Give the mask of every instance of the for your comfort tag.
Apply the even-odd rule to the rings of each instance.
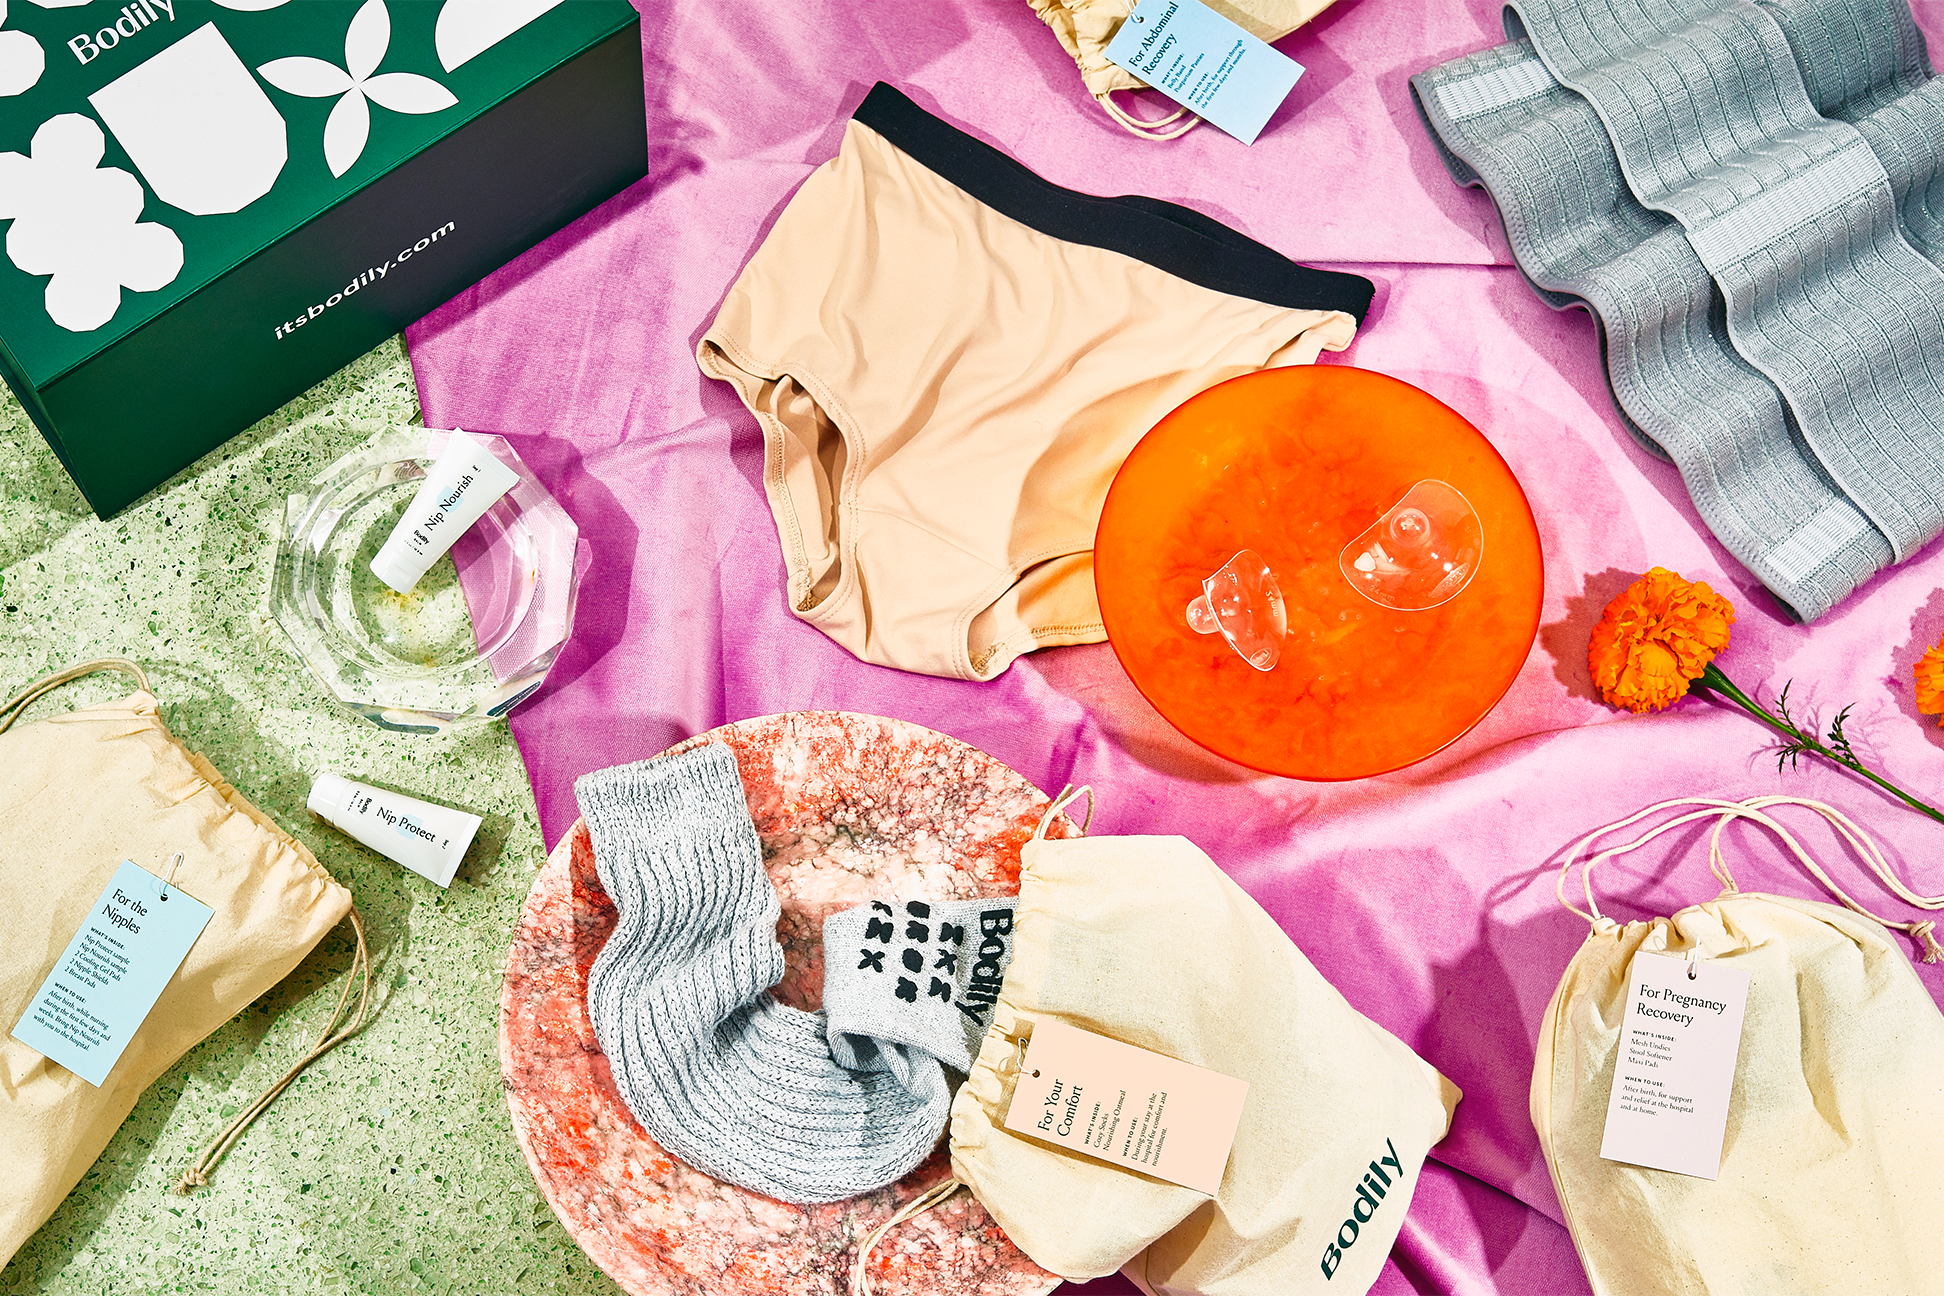
[[[1008,1129],[1119,1167],[1136,1171],[1214,1196],[1219,1188],[1249,1086],[1243,1081],[1054,1021],[1036,1022],[1004,1125]]]
[[[1305,70],[1302,66],[1196,0],[1140,0],[1104,51],[1107,58],[1245,144],[1251,145]]]
[[[1713,1180],[1717,1178],[1750,978],[1748,972],[1708,960],[1688,960],[1643,951],[1635,955],[1628,970],[1629,997],[1600,1155],[1606,1159]]]
[[[99,1088],[211,917],[214,910],[133,863],[124,861],[11,1032],[13,1037]]]

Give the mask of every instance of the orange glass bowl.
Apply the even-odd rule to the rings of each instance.
[[[1181,404],[1145,435],[1121,467],[1106,498],[1096,540],[1095,579],[1109,642],[1134,684],[1170,723],[1205,749],[1258,770],[1308,780],[1344,780],[1384,773],[1426,758],[1468,731],[1505,695],[1537,635],[1543,591],[1542,547],[1527,498],[1503,458],[1470,422],[1419,388],[1379,373],[1338,364],[1262,370],[1221,383]],[[1480,569],[1458,596],[1429,611],[1397,611],[1376,604],[1349,587],[1338,567],[1339,552],[1421,480],[1442,479],[1462,492],[1481,519],[1484,538]],[[1252,669],[1221,637],[1190,630],[1184,612],[1207,578],[1244,547],[1258,551],[1274,571],[1286,604],[1288,629],[1279,664],[1268,673]]]

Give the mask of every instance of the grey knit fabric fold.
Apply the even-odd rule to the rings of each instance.
[[[618,909],[617,923],[590,972],[587,1008],[623,1100],[652,1138],[673,1155],[718,1178],[793,1203],[831,1202],[883,1187],[912,1170],[937,1144],[950,1109],[944,1081],[909,1087],[889,1070],[853,1071],[840,1066],[831,1053],[824,1015],[786,1007],[767,993],[785,971],[776,931],[781,904],[766,874],[732,753],[717,743],[686,752],[585,775],[575,785],[601,882]]]
[[[1735,555],[1804,620],[1821,615],[1881,567],[1912,554],[1944,527],[1944,277],[1929,258],[1944,242],[1938,217],[1939,159],[1944,156],[1944,97],[1930,80],[1921,40],[1901,0],[1783,0],[1760,7],[1740,0],[1516,0],[1508,26],[1535,37],[1448,63],[1412,79],[1416,100],[1459,183],[1484,185],[1498,204],[1522,270],[1555,305],[1587,304],[1599,318],[1615,399],[1638,433],[1674,458],[1703,518]]]

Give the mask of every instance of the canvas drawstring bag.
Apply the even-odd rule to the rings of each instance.
[[[869,1292],[869,1255],[885,1230],[966,1184],[1018,1247],[1039,1265],[1067,1279],[1086,1280],[1121,1270],[1151,1296],[1243,1296],[1298,1290],[1362,1293],[1374,1283],[1401,1225],[1426,1152],[1445,1135],[1460,1092],[1396,1038],[1360,1014],[1318,973],[1271,917],[1184,837],[1044,837],[1050,819],[1079,793],[1067,792],[1055,801],[1023,852],[1011,960],[981,1049],[953,1104],[949,1140],[954,1175],[883,1223],[860,1249],[852,1291]],[[1057,1021],[1243,1080],[1250,1086],[1219,1193],[1214,1197],[1051,1146],[1004,1128],[1021,1058],[1038,1022]],[[1365,1186],[1375,1162],[1385,1182]]]
[[[1075,61],[1087,90],[1109,116],[1132,134],[1156,140],[1176,139],[1201,120],[1180,106],[1161,118],[1135,118],[1111,99],[1113,91],[1149,89],[1149,84],[1107,59],[1104,51],[1134,8],[1135,0],[1029,0],[1030,5]],[[1328,7],[1332,0],[1204,0],[1208,7],[1265,42],[1273,42],[1307,22]]]
[[[284,978],[332,927],[349,918],[358,944],[334,1017],[305,1056],[216,1136],[177,1186],[180,1192],[200,1184],[237,1136],[307,1064],[361,1028],[369,1002],[369,965],[363,930],[349,893],[331,878],[306,848],[279,829],[166,729],[142,668],[125,659],[103,659],[46,677],[0,707],[0,950],[0,1032],[11,1032],[123,860],[132,861],[215,911],[100,1088],[0,1033],[0,1266],[39,1228],[102,1151],[144,1090],[193,1046]],[[26,705],[70,679],[105,669],[130,674],[141,690],[128,697],[10,729]]]
[[[1542,1022],[1531,1092],[1531,1113],[1566,1219],[1596,1293],[1721,1293],[1944,1293],[1944,1271],[1932,1248],[1944,1225],[1938,1169],[1944,1163],[1944,1017],[1885,926],[1900,927],[1919,941],[1927,963],[1944,959],[1931,922],[1883,923],[1849,899],[1769,809],[1788,804],[1820,814],[1891,891],[1919,908],[1944,908],[1944,897],[1918,895],[1899,879],[1876,844],[1842,813],[1817,802],[1772,796],[1737,802],[1692,798],[1664,802],[1590,835],[1569,857],[1559,879],[1561,902],[1592,924],[1589,937],[1568,966]],[[1633,955],[1642,950],[1727,963],[1750,974],[1718,1180],[1709,1180],[1600,1158]],[[1724,889],[1717,898],[1665,917],[1621,924],[1599,912],[1591,875],[1598,864],[1685,825],[1713,819],[1709,861]],[[1738,890],[1722,850],[1723,829],[1738,818],[1765,827],[1846,907]],[[1564,884],[1572,865],[1599,839],[1671,809],[1681,810],[1625,844],[1600,851],[1583,865],[1586,911],[1565,900]]]

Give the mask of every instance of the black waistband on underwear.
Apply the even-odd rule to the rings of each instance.
[[[1124,254],[1211,290],[1292,309],[1342,310],[1361,322],[1375,294],[1372,282],[1359,275],[1308,268],[1200,213],[1173,203],[1137,195],[1104,197],[1080,193],[1051,183],[1006,154],[931,115],[898,90],[879,81],[857,108],[854,119],[878,132],[908,156],[993,209],[1054,238]]]

